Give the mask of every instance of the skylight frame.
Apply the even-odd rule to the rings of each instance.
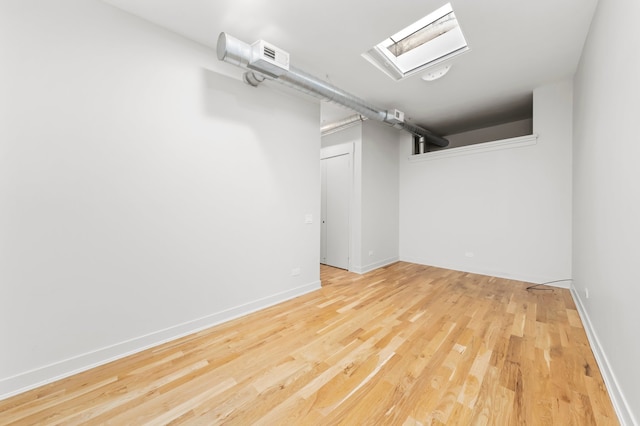
[[[450,2],[394,34],[376,45],[361,55],[383,72],[395,80],[401,80],[427,68],[435,65],[469,50],[469,46],[463,34]],[[397,56],[391,51],[390,47],[428,27],[447,15],[451,15],[456,21],[454,27],[428,41],[413,48]]]

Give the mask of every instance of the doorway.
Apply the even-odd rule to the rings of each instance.
[[[351,233],[350,222],[350,210],[353,174],[353,150],[351,144],[347,144],[322,149],[321,163],[321,263],[327,265],[348,270],[350,265],[350,237]]]

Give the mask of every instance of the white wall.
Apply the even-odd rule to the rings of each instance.
[[[640,144],[638,140],[638,118],[640,111],[640,57],[638,53],[640,3],[620,0],[599,1],[575,80],[574,145],[574,162],[573,265],[574,275],[573,290],[591,338],[591,343],[621,419],[628,424],[637,424],[640,419],[640,344],[639,325],[640,273],[638,269],[640,230]]]
[[[571,80],[566,80],[534,90],[534,132],[538,135],[537,144],[422,161],[409,161],[411,142],[405,141],[400,158],[400,256],[401,260],[459,270],[536,282],[571,278],[571,147],[572,91]],[[426,155],[454,154],[454,149]]]
[[[95,0],[62,0],[54,2],[27,0],[0,3],[0,254],[0,396],[94,364],[319,288],[319,223],[303,224],[307,212],[320,219],[319,104],[262,85],[258,90],[216,72],[241,73],[229,65],[218,62],[214,52]],[[292,268],[301,268],[300,276],[291,276]]]
[[[361,206],[362,211],[361,230],[361,241],[359,257],[355,263],[356,271],[365,272],[395,262],[399,259],[399,175],[398,148],[401,140],[411,140],[411,136],[407,133],[378,122],[369,120],[362,123],[361,178]]]

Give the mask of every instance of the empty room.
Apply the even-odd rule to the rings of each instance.
[[[360,0],[309,2],[285,0],[0,0],[0,425],[170,424],[357,425],[639,425],[640,405],[639,274],[635,264],[640,258],[640,145],[633,126],[640,115],[640,3],[629,0],[504,1],[436,0],[373,3]]]

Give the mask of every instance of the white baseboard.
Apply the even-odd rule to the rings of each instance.
[[[408,257],[401,257],[400,260],[402,261],[424,265],[437,267],[456,271],[507,279],[535,284],[539,284],[562,279],[562,281],[552,283],[547,285],[554,287],[569,289],[571,280],[566,277],[549,277],[525,274],[514,273],[510,273],[483,268],[473,267],[466,265],[459,265],[446,263],[430,262],[424,259]]]
[[[389,265],[398,261],[399,259],[398,257],[394,257],[362,266],[358,266],[352,267],[350,271],[360,274],[363,274],[385,266]]]
[[[583,303],[579,293],[572,284],[570,290],[583,324],[592,350],[599,368],[603,376],[606,387],[619,420],[622,425],[638,425],[630,406],[621,389],[609,362],[603,347],[601,345],[591,321]]]
[[[321,285],[320,280],[312,283],[256,300],[202,317],[115,344],[82,354],[9,377],[0,379],[0,400],[13,396],[110,362],[182,337],[291,299],[319,289]]]

